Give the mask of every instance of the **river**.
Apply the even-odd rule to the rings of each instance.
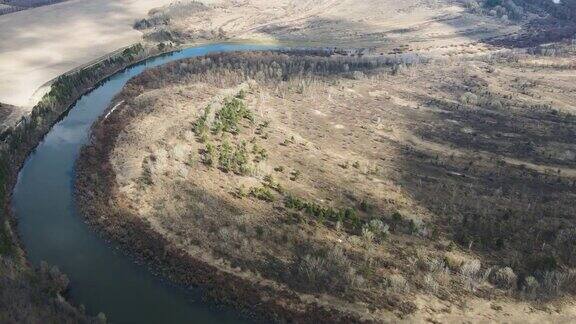
[[[45,138],[28,158],[20,173],[13,197],[14,212],[18,220],[18,231],[30,262],[37,267],[42,260],[57,266],[70,278],[69,296],[74,303],[85,305],[88,314],[105,313],[110,323],[249,323],[237,310],[219,307],[212,303],[203,301],[201,292],[196,289],[184,289],[170,284],[153,275],[145,266],[135,264],[133,259],[102,238],[85,224],[74,203],[74,165],[81,148],[89,139],[91,125],[103,114],[115,95],[121,91],[126,82],[146,69],[179,59],[203,55],[214,52],[257,50],[265,47],[249,45],[216,44],[190,48],[144,61],[111,76],[77,101],[66,116],[52,128]]]

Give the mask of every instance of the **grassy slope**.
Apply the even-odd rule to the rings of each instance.
[[[574,130],[573,66],[568,59],[513,55],[489,59],[455,60],[397,68],[366,77],[359,73],[342,76],[303,78],[295,76],[279,84],[274,72],[287,58],[275,57],[276,67],[264,66],[265,76],[246,69],[257,80],[245,83],[237,68],[251,59],[241,56],[232,70],[188,75],[185,69],[199,63],[175,64],[152,71],[132,81],[121,97],[126,103],[96,128],[96,146],[86,150],[84,160],[108,161],[103,170],[81,168],[81,194],[92,218],[118,238],[131,242],[142,240],[123,220],[138,219],[173,250],[185,251],[198,260],[252,281],[270,280],[287,286],[305,300],[319,293],[318,303],[356,313],[368,306],[374,317],[390,318],[391,312],[416,319],[457,320],[510,313],[520,321],[528,309],[534,318],[547,318],[548,314],[533,308],[562,306],[557,319],[574,317],[571,257],[563,252],[566,242],[544,234],[550,231],[560,236],[570,221],[574,181],[574,145],[569,142]],[[245,101],[255,121],[241,121],[238,134],[194,132],[207,104],[213,107],[205,117],[211,130],[223,100],[243,88],[248,92]],[[321,207],[356,210],[361,227],[346,215],[340,227],[329,213],[294,209],[283,201],[290,194]],[[226,166],[221,158],[227,142],[236,153],[243,140],[249,143],[247,169]],[[384,239],[373,226],[364,233],[362,225],[376,218],[389,226],[390,235]],[[106,187],[92,187],[95,182],[106,173]],[[210,142],[214,167],[205,166]],[[332,272],[337,284],[321,276]],[[549,249],[534,254],[535,247],[544,245]],[[116,204],[98,198],[110,195]],[[97,155],[102,144],[107,154]]]

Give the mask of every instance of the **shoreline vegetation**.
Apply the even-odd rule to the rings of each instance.
[[[241,309],[249,315],[276,321],[352,322],[413,319],[418,309],[433,301],[437,307],[461,307],[453,319],[468,318],[471,307],[459,305],[474,302],[480,315],[501,316],[500,310],[546,316],[546,308],[560,305],[573,288],[569,256],[553,241],[548,254],[532,255],[496,230],[501,227],[517,226],[518,241],[537,246],[544,237],[530,234],[531,228],[510,223],[509,215],[523,211],[502,189],[514,194],[526,182],[530,188],[551,187],[539,168],[555,158],[539,154],[528,157],[520,150],[506,154],[533,161],[532,167],[502,160],[502,152],[488,149],[484,140],[463,135],[441,115],[449,112],[461,125],[474,121],[478,128],[496,111],[504,121],[535,127],[524,109],[540,116],[542,125],[554,125],[558,132],[569,134],[572,118],[560,123],[551,107],[539,105],[539,95],[516,97],[517,89],[486,91],[483,78],[509,84],[499,72],[526,66],[537,56],[509,53],[454,62],[430,62],[416,55],[374,56],[347,56],[302,50],[298,51],[217,54],[174,62],[147,71],[131,80],[113,102],[116,109],[93,125],[93,141],[83,149],[77,163],[76,198],[89,224],[173,282],[205,288],[209,297]],[[569,198],[573,175],[562,173],[549,197],[536,191],[525,192],[535,203],[527,213],[528,223],[539,224],[538,214]],[[420,83],[416,70],[433,79],[436,73],[447,73],[448,81],[406,99],[402,82]],[[319,119],[333,113],[332,142],[310,137],[320,125],[296,116],[307,112]],[[475,200],[502,206],[504,215],[498,219],[481,218],[477,223],[466,220],[481,211]],[[369,183],[347,183],[346,190],[333,176],[344,181],[366,177],[375,186],[391,186],[378,178],[384,173],[399,185],[375,193]],[[508,184],[497,179],[485,182],[495,164],[507,175]],[[137,135],[151,127],[159,127],[156,143]],[[338,138],[355,151],[343,161]],[[402,133],[395,125],[409,123],[417,136]],[[429,140],[450,143],[451,150],[439,151]],[[498,146],[511,144],[515,137],[497,136]],[[364,109],[355,109],[352,116],[343,112],[359,100]],[[550,133],[545,128],[538,130],[543,148]],[[461,78],[463,68],[467,87],[449,83]],[[515,131],[500,123],[494,131],[507,133]],[[373,144],[355,140],[376,133]],[[150,124],[147,117],[165,120],[163,125]],[[572,162],[557,158],[552,162],[569,167]],[[424,121],[443,125],[428,129]],[[376,116],[405,119],[386,121]],[[454,196],[475,197],[458,201]],[[340,139],[335,132],[350,133]],[[562,233],[562,225],[552,230]],[[545,62],[546,54],[536,57]],[[292,149],[298,156],[287,155]]]

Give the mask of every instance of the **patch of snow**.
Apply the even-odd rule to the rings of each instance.
[[[108,118],[110,114],[114,112],[124,101],[122,101],[117,104],[105,115],[104,120]]]

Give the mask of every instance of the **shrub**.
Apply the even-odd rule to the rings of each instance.
[[[107,322],[107,318],[105,314],[101,312],[99,313],[98,313],[97,317],[98,323],[102,324],[106,324]]]
[[[250,195],[256,198],[264,201],[271,202],[275,200],[273,193],[267,188],[263,187],[252,187],[250,190]]]
[[[576,289],[576,273],[574,270],[562,271],[555,270],[551,271],[538,272],[533,276],[527,276],[522,285],[521,296],[530,299],[548,299],[555,298],[562,295],[563,292],[574,293]]]
[[[232,168],[233,161],[233,157],[232,148],[228,141],[224,141],[220,146],[219,157],[218,162],[219,160],[219,167],[222,171],[227,172],[229,172]]]
[[[321,222],[327,219],[335,222],[339,221],[343,224],[347,224],[354,229],[361,230],[361,222],[355,210],[351,208],[339,209],[335,209],[331,207],[323,207],[313,202],[308,202],[288,194],[283,202],[286,208],[294,209],[305,212],[305,213],[314,217]],[[369,230],[371,228],[365,227]]]
[[[576,266],[576,253],[573,252],[576,250],[576,228],[569,228],[560,230],[557,235],[555,240],[554,245],[560,256],[565,263],[572,266]]]
[[[517,277],[513,270],[509,267],[503,267],[492,273],[490,280],[494,284],[498,287],[507,290],[511,290],[515,288],[517,281]]]
[[[365,225],[362,229],[362,236],[365,241],[368,245],[372,243],[373,242],[375,237],[374,233],[370,230],[369,226]]]
[[[229,142],[226,140],[220,145],[218,153],[214,145],[208,143],[204,151],[202,160],[204,164],[211,166],[215,163],[216,154],[218,157],[218,167],[224,172],[233,172],[240,175],[245,175],[250,172],[250,168],[248,164],[248,153],[246,148],[246,144],[244,141],[239,144],[237,144],[234,150]]]
[[[232,165],[233,171],[237,174],[241,175],[245,175],[249,173],[250,169],[248,163],[249,156],[248,155],[247,145],[245,141],[243,141],[237,145],[232,158]]]
[[[411,218],[408,223],[409,227],[409,233],[415,235],[426,236],[428,233],[428,231],[425,224],[423,220],[419,218]]]
[[[324,259],[319,256],[306,255],[300,259],[297,269],[299,278],[309,285],[313,286],[315,290],[316,288],[322,284],[322,280],[327,276],[327,272],[325,268],[325,263]]]
[[[387,238],[389,234],[389,227],[388,225],[383,223],[382,221],[377,219],[372,219],[367,225],[369,229],[373,232],[378,239],[383,240]]]
[[[334,229],[338,232],[342,230],[342,225],[343,227],[342,221],[338,220],[337,220],[334,226]]]
[[[279,145],[286,146],[288,146],[293,143],[287,138]]]
[[[443,271],[446,269],[446,265],[444,261],[440,259],[434,258],[425,262],[427,270],[434,273],[435,272]]]
[[[257,164],[258,163],[267,159],[268,158],[268,154],[266,150],[266,149],[260,147],[256,144],[254,144],[253,147],[252,152],[255,156],[254,160]]]
[[[480,272],[481,266],[481,262],[476,259],[464,262],[460,268],[460,272],[464,280],[464,285],[467,290],[474,291],[481,279]]]
[[[216,149],[214,145],[210,143],[207,143],[202,157],[202,161],[205,165],[209,166],[213,166],[215,161]]]
[[[230,99],[226,99],[223,104],[223,107],[216,113],[213,130],[216,134],[221,131],[235,134],[239,132],[239,123],[241,119],[247,119],[253,122],[253,115],[244,103],[244,102],[237,98]]]
[[[317,291],[323,291],[336,290],[340,292],[344,292],[362,287],[365,280],[357,271],[353,266],[351,261],[340,247],[336,247],[318,251],[313,251],[296,260],[294,268],[296,272],[295,274],[297,281],[304,285],[308,290]]]
[[[243,198],[247,197],[248,193],[247,195],[246,189],[244,185],[239,185],[241,186],[237,187],[234,193],[234,196],[237,198]]]
[[[46,262],[42,261],[40,264],[39,271],[40,277],[45,283],[51,295],[55,295],[67,289],[70,281],[66,275],[61,272],[57,266],[49,266]]]
[[[290,180],[292,181],[296,181],[300,178],[301,172],[298,170],[293,170],[291,173],[291,175]]]
[[[474,0],[469,0],[465,2],[466,9],[467,8],[472,12],[478,14],[482,12],[480,5]]]
[[[403,219],[403,217],[401,213],[397,211],[395,211],[392,215],[392,220],[397,223],[402,221]]]
[[[540,284],[535,277],[531,276],[527,276],[525,280],[522,290],[522,293],[525,298],[531,299],[535,299],[538,295],[538,293],[540,289]]]
[[[367,213],[372,211],[373,207],[368,201],[364,200],[363,199],[360,203],[359,207],[363,212],[367,212]]]
[[[266,120],[258,125],[256,129],[255,134],[260,135],[262,135],[263,134],[265,129],[270,126],[270,121]]]
[[[141,184],[146,185],[151,185],[154,183],[151,163],[154,161],[155,157],[151,154],[148,158],[144,159],[143,163],[142,164],[142,172],[140,178],[140,180]]]
[[[477,105],[478,103],[478,96],[470,92],[466,92],[460,97],[460,101],[464,104],[473,105]]]
[[[444,256],[444,261],[445,265],[449,268],[454,271],[458,271],[463,264],[465,260],[461,256],[451,252],[447,252]]]
[[[277,191],[278,193],[282,193],[283,191],[283,189],[281,185],[274,179],[272,175],[266,175],[264,178],[264,186],[273,190]]]
[[[570,291],[575,279],[574,272],[563,272],[555,270],[556,271],[548,271],[543,273],[541,283],[542,292],[545,296],[550,298],[559,296],[563,291]]]
[[[393,274],[386,278],[388,289],[396,293],[404,293],[408,292],[409,288],[409,285],[406,279],[400,274]]]
[[[0,224],[0,255],[8,255],[13,253],[14,247],[9,233],[7,227],[6,229],[7,224]]]
[[[357,213],[354,209],[350,208],[346,208],[344,211],[344,219],[350,222],[351,222],[354,227],[359,227],[360,224],[360,220]]]
[[[209,129],[207,122],[211,110],[211,106],[206,106],[208,107],[205,107],[203,115],[195,122],[194,127],[194,132],[197,137],[201,138],[207,134]]]
[[[481,268],[481,263],[478,259],[474,259],[469,261],[465,261],[460,268],[460,273],[464,276],[468,277],[473,278],[477,277]]]
[[[439,285],[432,274],[426,274],[424,277],[424,282],[423,284],[426,289],[434,294],[438,292],[439,288]]]
[[[240,99],[242,100],[246,98],[246,91],[243,89],[241,89],[237,94],[235,97],[235,98]]]
[[[504,2],[504,6],[507,10],[507,13],[508,17],[514,20],[518,20],[522,18],[524,14],[524,10],[520,7],[514,3],[515,2],[511,0],[507,0]]]

